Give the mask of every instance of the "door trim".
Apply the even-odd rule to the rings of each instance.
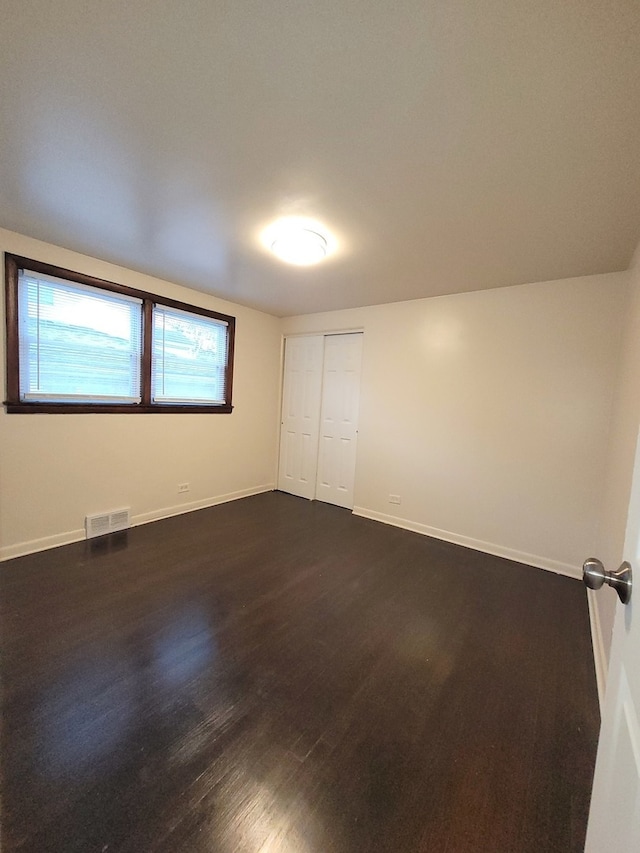
[[[605,650],[601,623],[594,590],[587,589],[587,595],[590,625],[598,695],[601,717],[603,712],[607,678],[608,674],[608,659]]]

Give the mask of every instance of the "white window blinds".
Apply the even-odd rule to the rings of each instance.
[[[228,324],[224,321],[156,304],[153,308],[152,381],[152,402],[157,403],[204,403],[209,404],[225,402],[225,371],[227,355]]]
[[[20,270],[18,286],[18,311],[20,331],[20,399],[24,401],[133,403],[140,402],[140,377],[142,313],[142,300],[25,270]]]

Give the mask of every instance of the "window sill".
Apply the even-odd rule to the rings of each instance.
[[[225,404],[216,406],[209,406],[194,404],[161,404],[151,405],[137,404],[125,405],[50,403],[17,403],[5,402],[6,412],[10,414],[131,414],[228,414],[232,413],[233,406]]]

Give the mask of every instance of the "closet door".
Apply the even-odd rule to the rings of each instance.
[[[352,509],[354,501],[354,490],[362,350],[363,333],[327,335],[324,340],[324,356],[317,475],[315,493],[316,498],[325,502]]]
[[[311,500],[315,497],[319,422],[320,417],[324,337],[320,335],[287,338],[285,345],[284,380],[281,425],[278,489]]]

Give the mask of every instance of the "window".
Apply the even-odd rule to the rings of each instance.
[[[157,403],[182,402],[199,402],[211,405],[224,405],[225,375],[225,360],[228,325],[227,321],[196,315],[155,303],[153,307],[152,358],[152,400]]]
[[[231,413],[232,369],[235,319],[229,316],[23,258],[6,253],[7,361],[7,411],[11,413],[42,412],[206,412]]]
[[[18,273],[19,358],[20,402],[78,402],[140,403],[140,366],[141,360],[142,300],[129,297],[23,270]]]

